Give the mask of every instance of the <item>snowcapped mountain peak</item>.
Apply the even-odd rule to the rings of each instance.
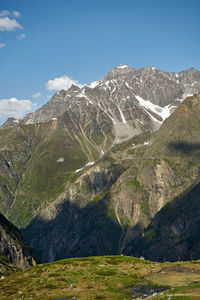
[[[133,73],[133,75],[135,71],[133,67],[130,67],[126,65],[120,65],[115,68],[110,70],[106,77],[104,78],[107,80],[113,79],[117,77],[122,76],[129,73]]]
[[[127,65],[121,64],[116,68],[119,69],[123,69],[129,67]]]
[[[112,130],[115,134],[117,143],[133,136],[149,128],[150,131],[156,130],[181,102],[184,98],[197,92],[200,90],[200,72],[194,69],[190,69],[179,73],[162,71],[152,66],[145,67],[138,70],[126,65],[122,64],[109,71],[107,76],[101,79],[80,87],[73,85],[67,90],[61,90],[53,95],[50,101],[34,113],[28,114],[24,119],[19,120],[19,124],[32,124],[50,121],[54,118],[58,118],[67,112],[68,118],[77,116],[76,122],[81,122],[82,119],[89,119],[96,113],[96,119],[107,118],[108,126],[112,126]],[[1,126],[1,129],[17,126],[18,121],[9,119],[5,124]],[[103,127],[101,122],[99,128]]]
[[[87,87],[92,88],[92,89],[96,87],[100,84],[100,81],[95,81],[87,85]]]

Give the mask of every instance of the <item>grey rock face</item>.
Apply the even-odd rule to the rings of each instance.
[[[11,128],[15,126],[21,122],[17,119],[13,118],[8,118],[6,122],[2,125],[1,124],[0,129],[4,129]]]
[[[144,235],[138,239],[137,245],[132,249],[132,254],[138,256],[142,254],[146,259],[150,258],[151,260],[160,261],[194,260],[199,259],[200,244],[199,239],[199,224],[200,220],[199,215],[200,210],[199,201],[200,184],[198,181],[184,196],[178,197],[171,203],[162,208],[155,216],[146,230]]]
[[[35,265],[38,261],[38,259],[34,253],[27,245],[24,240],[20,231],[13,225],[2,215],[0,213],[0,255],[5,256],[8,260],[9,262],[22,268],[24,268]]]

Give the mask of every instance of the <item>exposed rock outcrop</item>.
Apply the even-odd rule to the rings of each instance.
[[[12,224],[2,215],[0,213],[0,254],[1,256],[5,256],[9,262],[19,267],[24,268],[35,265],[39,261],[36,255],[32,249],[27,245],[20,231]]]

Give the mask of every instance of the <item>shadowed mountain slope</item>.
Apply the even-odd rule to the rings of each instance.
[[[199,231],[200,221],[200,184],[199,179],[194,186],[161,209],[155,216],[145,231],[144,236],[137,241],[134,246],[132,245],[133,250],[132,253],[138,256],[142,255],[147,258],[151,257],[152,260],[161,261],[167,261],[188,260],[199,259],[200,247],[200,235]]]

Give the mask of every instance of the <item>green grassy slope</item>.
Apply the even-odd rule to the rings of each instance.
[[[29,299],[36,299],[51,300],[56,298],[69,299],[125,299],[135,299],[143,295],[143,298],[151,297],[153,299],[177,299],[178,295],[187,295],[189,299],[195,299],[192,295],[200,296],[200,263],[196,261],[190,262],[162,263],[155,263],[131,257],[119,256],[105,256],[103,257],[94,257],[67,259],[48,264],[38,265],[30,268],[24,271],[17,272],[1,281],[0,290],[0,298],[8,300]]]

